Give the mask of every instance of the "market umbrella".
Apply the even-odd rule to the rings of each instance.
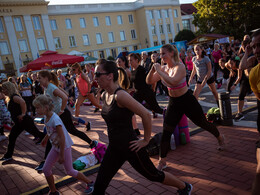
[[[46,51],[37,59],[20,68],[20,72],[28,72],[29,70],[33,71],[45,69],[53,69],[65,67],[68,65],[66,64],[72,64],[76,62],[80,62],[84,61],[84,57],[77,56],[64,54],[59,54],[55,51]]]
[[[73,50],[68,53],[67,54],[67,55],[71,55],[82,56],[84,55],[84,53],[74,50]]]

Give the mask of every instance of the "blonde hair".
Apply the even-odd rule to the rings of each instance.
[[[20,96],[21,97],[15,85],[13,85],[15,84],[9,81],[6,81],[8,82],[4,82],[2,85],[2,88],[6,89],[7,94],[5,94],[9,97],[8,100],[9,101],[11,96],[15,94]]]
[[[53,101],[50,96],[44,95],[40,95],[36,97],[33,102],[33,106],[36,107],[45,107],[45,105],[48,109],[48,111],[52,111],[54,107],[53,102]]]
[[[164,45],[160,48],[165,49],[169,52],[173,52],[173,60],[178,63],[180,63],[179,53],[175,45],[167,44]]]
[[[126,72],[122,67],[118,67],[118,78],[119,86],[124,89],[126,90],[128,89],[130,85],[130,81],[129,80]]]

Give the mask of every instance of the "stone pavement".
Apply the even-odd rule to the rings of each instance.
[[[223,195],[228,194],[237,194],[241,195],[250,194],[251,185],[253,180],[256,167],[255,150],[255,142],[258,137],[257,130],[253,128],[238,126],[227,127],[219,126],[219,131],[225,135],[227,146],[226,151],[216,151],[217,141],[210,133],[203,131],[196,134],[191,137],[191,142],[186,145],[177,147],[175,151],[168,152],[168,168],[164,169],[185,181],[192,183],[194,187],[193,193],[198,195],[209,194]],[[12,161],[0,165],[0,191],[2,195],[11,194],[15,195],[27,192],[47,184],[44,175],[37,173],[34,169],[42,159],[45,150],[39,145],[34,144],[32,136],[27,136],[23,132],[17,140],[15,150]],[[118,194],[144,194],[148,195],[169,194],[176,194],[176,189],[165,186],[159,183],[150,182],[137,173],[128,163],[125,163],[115,176],[107,189],[107,194],[113,195]],[[105,124],[99,113],[93,113],[94,108],[87,106],[82,106],[81,111],[83,118],[87,117],[92,125],[92,130],[86,133],[90,138],[98,140],[103,143],[108,143],[106,128]],[[63,195],[84,194],[84,189],[85,185],[80,181],[76,181],[59,188]],[[75,136],[71,136],[74,142],[72,153],[74,160],[90,151],[87,144]],[[66,176],[62,166],[56,163],[53,172],[56,180],[61,179]],[[153,120],[153,134],[162,131],[162,117],[160,114],[159,117]],[[0,142],[0,155],[2,156],[6,149],[8,141]],[[97,172],[89,176],[92,180],[96,180]],[[140,118],[137,116],[139,127],[143,133]],[[158,156],[152,156],[152,160],[156,165]],[[78,130],[85,131],[84,126],[79,126]],[[190,123],[190,129],[196,127]],[[38,125],[41,131],[44,125]]]

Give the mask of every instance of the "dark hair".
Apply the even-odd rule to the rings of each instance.
[[[205,58],[203,57],[206,56],[206,53],[203,46],[199,44],[197,44],[193,47],[196,48],[194,47],[199,46],[202,51],[201,58]]]
[[[138,60],[139,63],[141,61],[141,57],[140,54],[136,53],[132,53],[128,55],[130,56],[128,57],[133,57],[133,58]]]
[[[224,58],[220,58],[222,59],[220,59],[218,60],[225,63],[226,62]]]
[[[129,66],[127,58],[124,56],[120,56],[122,57],[118,57],[125,63],[125,67],[128,68],[129,68]]]
[[[238,69],[240,62],[240,60],[238,56],[233,56],[235,57],[231,57],[230,60],[235,62],[236,69],[237,67]]]
[[[118,80],[120,87],[126,90],[128,89],[130,85],[130,81],[129,80],[126,72],[122,67],[118,67],[118,69],[119,75]]]
[[[108,73],[113,73],[113,78],[114,76],[113,80],[114,82],[118,80],[118,67],[117,67],[115,62],[113,61],[102,59],[100,59],[98,65],[102,66],[103,70]]]
[[[41,70],[39,73],[40,76],[46,78],[47,77],[50,82],[52,80],[52,76],[50,72],[47,70]]]
[[[255,30],[254,31],[252,35],[251,36],[251,40],[254,36],[255,37],[260,35],[260,28]]]

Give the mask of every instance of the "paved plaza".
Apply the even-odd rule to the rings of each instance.
[[[199,131],[195,125],[189,122],[190,131],[194,130],[195,134],[191,136],[191,142],[183,146],[178,146],[176,150],[168,153],[168,166],[165,170],[175,175],[185,181],[192,183],[194,187],[193,194],[203,195],[204,194],[228,195],[233,194],[245,195],[250,193],[252,182],[254,178],[256,166],[255,151],[255,143],[258,137],[256,126],[250,127],[236,124],[232,127],[228,126],[218,126],[220,132],[224,134],[227,142],[227,149],[221,152],[216,150],[217,144],[216,140],[212,135],[205,131]],[[40,194],[47,184],[44,175],[37,172],[34,169],[42,159],[44,155],[44,148],[39,145],[35,145],[33,141],[33,137],[23,133],[18,137],[13,157],[14,160],[0,165],[0,190],[3,195],[11,194],[15,195],[24,193],[29,194],[35,192]],[[176,194],[176,189],[165,186],[159,183],[150,182],[137,173],[128,163],[125,163],[115,176],[107,189],[107,194],[113,195],[120,194],[137,194],[156,195],[161,194],[165,195],[170,194]],[[84,119],[88,118],[92,125],[92,129],[87,134],[91,139],[95,139],[107,144],[108,140],[105,122],[101,117],[100,112],[93,113],[94,108],[91,106],[81,106],[81,112]],[[59,191],[66,195],[80,194],[84,194],[85,183],[75,181],[59,187]],[[74,142],[72,149],[72,155],[74,160],[90,151],[88,145],[80,139],[71,135]],[[56,181],[63,181],[68,179],[62,166],[57,163],[53,170]],[[162,131],[162,122],[163,118],[160,114],[159,117],[152,120],[153,125],[152,134]],[[0,143],[0,152],[1,156],[5,152],[8,142],[7,140]],[[158,161],[158,156],[152,156],[152,160],[156,165]],[[88,176],[93,180],[95,180],[97,173],[94,173]],[[140,118],[137,116],[139,127],[143,133]],[[161,106],[166,97],[159,97]],[[78,129],[85,132],[85,128],[79,125]],[[39,128],[43,130],[43,125],[38,124]]]

